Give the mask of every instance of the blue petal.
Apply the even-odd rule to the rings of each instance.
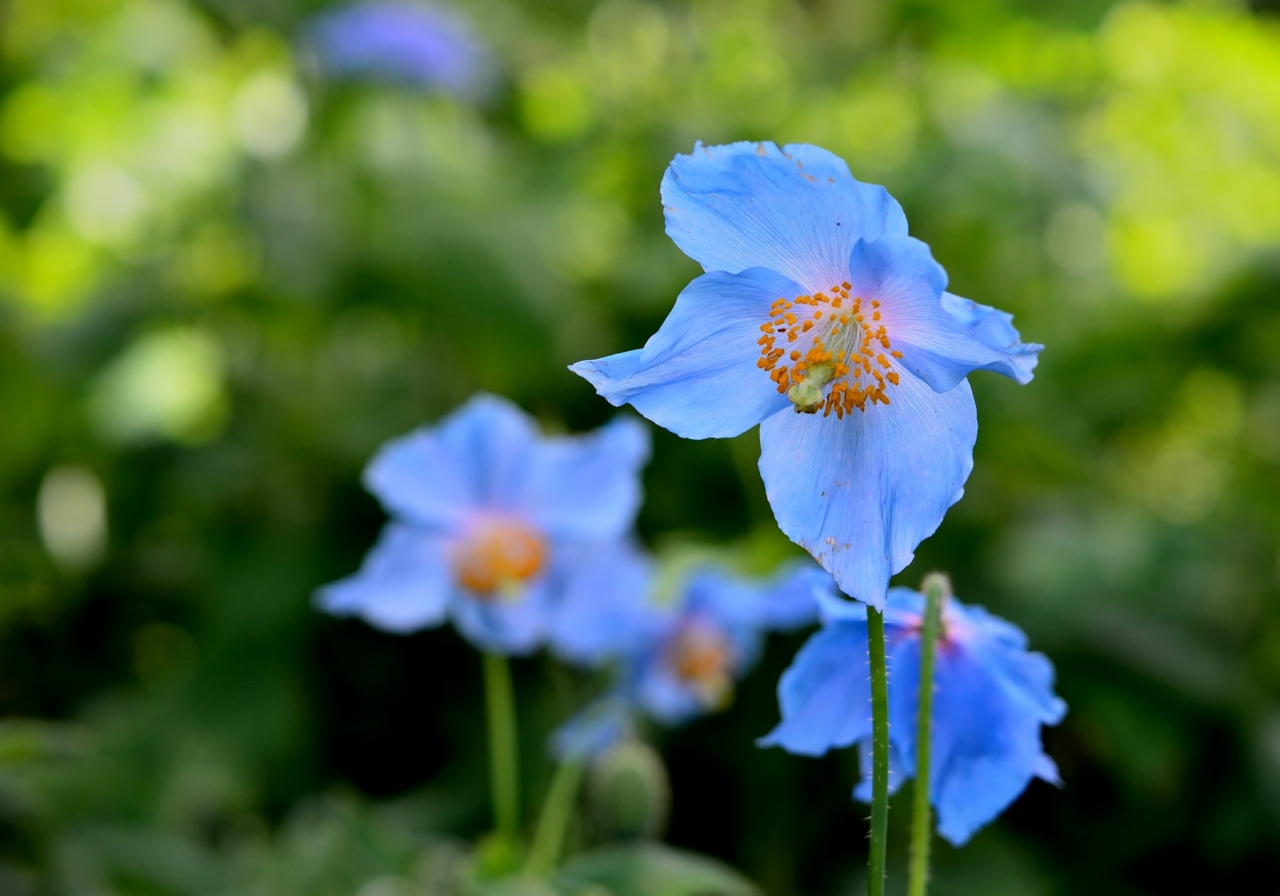
[[[316,592],[316,604],[325,611],[337,615],[356,615],[375,627],[391,632],[404,633],[438,625],[443,621],[452,593],[452,575],[446,552],[446,541],[440,536],[397,523],[389,523],[355,575],[323,587]]]
[[[770,733],[758,741],[759,746],[779,746],[791,753],[817,757],[831,749],[846,747],[861,739],[871,737],[870,700],[867,631],[865,622],[833,622],[810,637],[779,681],[778,694],[782,720]]]
[[[993,369],[1003,371],[1009,363],[1009,354],[979,341],[944,305],[943,298],[947,280],[945,272],[934,260],[926,243],[905,236],[889,236],[873,241],[860,241],[850,253],[848,278],[852,285],[851,293],[864,299],[880,301],[879,312],[893,349],[903,354],[899,364],[938,391],[949,391],[974,369]]]
[[[973,656],[984,664],[990,675],[1001,683],[1010,699],[1045,724],[1057,724],[1065,715],[1066,705],[1053,691],[1055,674],[1052,664],[1044,654],[1027,650],[1027,639],[1021,629],[977,606],[967,606],[951,600],[948,615],[958,618],[974,628],[965,639],[968,649]]]
[[[972,468],[972,452],[977,430],[976,411],[967,382],[947,392],[938,394],[908,374],[889,393],[891,406],[875,405],[842,419],[785,411],[768,418],[761,427],[760,469],[775,517],[783,531],[812,554],[846,594],[880,608],[884,606],[888,579],[912,560],[915,547],[938,527],[947,509],[963,495],[963,485]]]
[[[947,638],[939,642],[935,667],[930,799],[937,809],[939,834],[959,846],[1006,808],[1035,776],[1056,782],[1056,769],[1041,747],[1041,726],[1059,721],[1066,707],[1052,692],[1052,668],[1042,655],[1029,653],[1007,639],[1011,625],[978,609],[951,600],[946,609]],[[915,724],[918,702],[919,634],[901,629],[902,646],[895,654],[891,684],[891,733],[907,774],[914,774]]]
[[[819,611],[815,590],[830,582],[830,577],[812,563],[790,563],[765,581],[744,579],[713,568],[694,573],[687,588],[687,606],[690,610],[707,612],[724,625],[766,631],[783,631],[792,630],[814,622]]]
[[[888,589],[887,602],[884,612],[887,626],[900,625],[911,627],[918,626],[925,604],[925,598],[921,593],[911,588],[898,586]]]
[[[850,250],[859,238],[873,239],[886,234],[906,234],[908,225],[901,208],[883,187],[859,183],[842,160],[819,147],[792,144],[780,150],[774,143],[741,143],[708,147],[698,143],[691,155],[677,155],[664,175],[661,190],[668,234],[684,252],[708,270],[737,272],[754,267],[766,267],[804,286],[803,294],[827,290],[845,280]]]
[[[432,427],[424,427],[386,444],[375,456],[365,471],[365,486],[378,497],[389,512],[424,526],[452,528],[460,525],[478,509],[511,509],[526,475],[530,453],[539,435],[531,419],[509,401],[482,393]]]
[[[547,438],[534,447],[515,503],[525,517],[553,536],[584,541],[610,541],[623,535],[631,526],[642,499],[640,469],[649,457],[649,433],[647,427],[633,418],[621,417],[593,433],[580,436]]]
[[[501,594],[479,597],[462,591],[451,607],[454,625],[467,640],[482,651],[506,655],[526,655],[540,647],[546,636],[555,588],[554,575],[545,574],[526,583],[519,593],[508,595]]]
[[[592,665],[656,639],[670,614],[651,601],[652,570],[648,561],[637,549],[625,542],[601,547],[574,551],[566,561],[562,590],[550,619],[549,642],[552,650],[562,659],[575,664]]]
[[[592,760],[620,741],[631,736],[634,725],[632,709],[628,701],[617,695],[608,695],[590,704],[572,717],[552,734],[549,746],[552,753],[559,762],[580,762]]]
[[[940,649],[937,662],[932,764],[935,777],[930,796],[938,811],[938,832],[955,845],[963,844],[976,830],[996,817],[1023,791],[1036,772],[1042,754],[1039,717],[1019,711],[1019,707],[1008,700],[1005,691],[960,650],[951,653]]]
[[[863,622],[866,618],[866,604],[856,600],[847,599],[837,588],[833,579],[814,590],[819,606],[819,616],[822,624],[843,621]]]
[[[805,292],[796,284],[766,269],[750,269],[739,274],[709,273],[694,280],[682,292],[664,323],[641,350],[573,364],[570,369],[587,379],[613,405],[631,404],[645,417],[683,437],[694,439],[737,436],[788,404],[766,371],[759,369],[761,324],[768,321],[772,303],[779,298],[792,298]]]
[[[1013,316],[1006,312],[945,292],[942,296],[942,304],[972,338],[991,349],[1001,356],[999,360],[993,361],[978,368],[1003,374],[1022,384],[1028,383],[1033,377],[1039,354],[1045,346],[1033,343],[1022,343],[1020,335],[1012,322]]]

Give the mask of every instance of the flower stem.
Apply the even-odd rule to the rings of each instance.
[[[519,801],[517,725],[511,671],[506,657],[486,652],[483,657],[491,772],[491,793],[495,826],[498,833],[513,849],[519,840]]]
[[[558,865],[565,838],[573,813],[586,763],[580,760],[570,760],[560,764],[555,773],[542,807],[533,842],[525,869],[530,876],[542,878],[550,874]]]
[[[883,896],[885,889],[888,810],[889,744],[887,677],[884,620],[882,612],[868,606],[867,613],[873,736],[871,825],[868,868],[868,896]]]
[[[909,896],[925,896],[928,887],[930,842],[932,824],[930,804],[930,757],[935,649],[939,629],[942,604],[950,591],[950,583],[945,575],[934,573],[926,577],[922,588],[926,597],[920,644],[920,671],[916,738],[915,779],[913,798],[911,855],[908,892]]]

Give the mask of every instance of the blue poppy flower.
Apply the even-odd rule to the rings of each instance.
[[[793,630],[817,619],[816,583],[829,577],[806,564],[788,568],[762,582],[735,577],[717,569],[705,568],[691,575],[675,600],[657,608],[653,633],[647,642],[638,641],[623,659],[621,690],[648,716],[667,725],[676,724],[726,705],[731,698],[735,682],[746,674],[757,660],[767,632]]]
[[[731,699],[735,683],[749,671],[758,658],[767,631],[794,630],[817,619],[817,589],[831,578],[809,563],[790,565],[764,581],[740,578],[713,568],[701,568],[685,579],[674,598],[635,603],[633,590],[599,592],[602,616],[614,612],[625,622],[611,627],[593,626],[601,640],[611,636],[618,667],[616,685],[605,697],[588,706],[553,735],[552,750],[559,758],[590,758],[630,732],[637,712],[665,724],[677,724],[722,707]]]
[[[487,50],[459,15],[430,5],[394,0],[371,0],[325,12],[312,21],[308,33],[325,69],[338,75],[379,78],[464,96],[478,96],[487,86],[491,64]]]
[[[481,394],[435,426],[422,428],[383,447],[366,468],[364,482],[392,517],[357,574],[318,590],[318,604],[329,613],[359,616],[384,631],[405,632],[438,625],[448,618],[477,648],[502,653],[527,653],[546,643],[576,659],[589,660],[602,640],[560,616],[578,617],[581,598],[608,583],[620,583],[619,590],[647,584],[643,568],[625,539],[641,501],[640,471],[650,452],[647,429],[634,419],[617,419],[589,436],[541,437],[533,421],[509,401]]]
[[[1035,777],[1057,784],[1057,768],[1041,747],[1041,727],[1060,722],[1067,707],[1053,692],[1053,666],[1044,655],[1028,651],[1026,637],[1018,628],[978,607],[947,599],[936,649],[930,766],[930,800],[937,813],[939,834],[959,846],[1006,808]],[[778,685],[782,722],[759,743],[809,757],[857,744],[863,776],[854,796],[870,801],[871,716],[865,606],[826,595],[821,600],[825,625],[804,644]],[[924,597],[911,589],[890,589],[885,616],[889,687],[891,789],[914,774],[920,659],[919,649]]]
[[[695,148],[693,155],[676,157],[661,182],[667,234],[707,271],[683,290],[668,317],[643,348],[571,366],[615,406],[629,403],[654,422],[686,438],[733,437],[761,423],[761,474],[779,526],[833,574],[844,593],[882,608],[889,578],[910,563],[916,545],[937,529],[947,509],[959,499],[971,468],[977,416],[966,376],[972,369],[994,370],[1024,383],[1030,380],[1041,346],[1021,343],[1008,315],[945,292],[947,277],[925,244],[908,236],[903,210],[884,188],[855,181],[842,159],[811,145],[737,144]]]

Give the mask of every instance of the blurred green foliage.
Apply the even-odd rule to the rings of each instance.
[[[477,658],[447,629],[399,639],[313,613],[311,589],[354,569],[383,519],[357,480],[376,445],[486,389],[510,395],[554,427],[587,428],[612,412],[564,365],[641,344],[697,269],[664,238],[657,185],[668,160],[700,139],[818,143],[846,157],[858,178],[887,184],[950,274],[953,292],[1015,312],[1024,337],[1049,344],[1031,387],[975,376],[982,428],[968,492],[902,579],[945,567],[962,595],[1018,622],[1056,662],[1071,715],[1048,739],[1067,786],[1037,786],[963,852],[941,850],[935,889],[944,894],[1239,893],[1280,873],[1280,225],[1280,22],[1239,4],[1021,0],[567,1],[475,0],[464,8],[503,62],[502,87],[481,107],[391,86],[326,84],[296,36],[318,3],[301,0],[8,0],[0,14],[0,655],[0,892],[18,894],[449,894],[465,874],[468,841],[487,827]],[[751,746],[777,719],[772,688],[799,640],[778,640],[728,712],[659,737],[671,777],[670,842],[735,864],[771,895],[857,893],[865,812],[850,802],[852,756],[806,761]],[[754,470],[754,437],[694,444],[658,432],[641,531],[654,545],[729,544],[746,565],[764,566],[791,550],[775,531]],[[517,665],[526,778],[536,797],[550,776],[541,741],[591,686],[538,658]],[[579,881],[600,894],[642,853],[654,874],[728,874],[646,845]]]

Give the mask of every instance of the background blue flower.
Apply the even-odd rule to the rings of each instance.
[[[511,403],[491,395],[479,395],[439,423],[387,443],[366,468],[365,484],[393,517],[357,574],[320,589],[316,598],[323,610],[340,615],[357,615],[385,631],[406,632],[439,624],[448,617],[477,648],[505,653],[528,653],[551,638],[572,659],[588,662],[607,640],[592,634],[592,618],[581,609],[585,596],[615,589],[620,599],[645,584],[644,564],[624,542],[641,500],[640,469],[649,455],[648,431],[634,419],[618,419],[589,436],[541,437],[534,422]]]
[[[1018,628],[980,608],[949,599],[944,606],[936,656],[931,752],[930,800],[936,809],[938,833],[955,845],[962,844],[1015,800],[1035,776],[1057,784],[1057,768],[1041,746],[1041,726],[1059,723],[1067,707],[1053,692],[1053,667],[1044,655],[1027,651],[1027,638]],[[826,594],[821,599],[825,626],[807,641],[781,679],[778,690],[782,721],[760,743],[810,757],[853,745],[858,746],[864,776],[854,795],[870,801],[869,759],[871,732],[865,607]],[[892,789],[914,774],[923,595],[909,589],[891,588],[885,614],[889,683]]]
[[[628,625],[601,629],[617,634],[612,658],[618,663],[615,685],[606,696],[587,706],[553,735],[552,749],[561,759],[595,755],[629,732],[636,713],[671,726],[723,707],[732,699],[734,684],[754,666],[768,631],[792,631],[817,619],[819,590],[831,579],[811,564],[790,564],[765,580],[743,578],[712,567],[700,567],[684,578],[673,596],[665,601],[649,592],[647,601],[637,606],[630,591],[613,592],[601,616],[615,612]]]
[[[480,96],[488,88],[493,64],[487,49],[458,12],[427,4],[394,0],[372,0],[325,11],[311,21],[308,34],[324,68],[338,76],[378,78],[470,97]]]
[[[843,591],[880,608],[890,577],[910,563],[917,545],[937,528],[947,509],[962,496],[976,438],[976,411],[965,376],[974,369],[991,369],[1026,383],[1041,346],[1021,343],[1006,314],[946,293],[947,277],[925,244],[908,236],[905,214],[884,188],[857,182],[841,159],[815,146],[740,143],[697,148],[691,156],[677,156],[662,179],[667,234],[707,271],[680,294],[669,316],[643,348],[571,366],[613,404],[630,403],[647,418],[687,438],[731,437],[761,423],[760,473],[779,526],[833,574]]]

